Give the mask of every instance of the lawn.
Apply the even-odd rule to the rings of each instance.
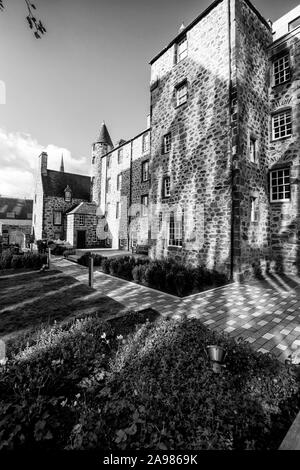
[[[58,271],[46,271],[20,272],[16,270],[16,275],[11,275],[0,276],[0,337],[13,337],[27,330],[35,329],[41,324],[65,320],[78,315],[96,313],[103,318],[120,312],[124,307],[110,298],[102,296],[93,289],[84,284],[79,282],[70,275],[65,275]]]

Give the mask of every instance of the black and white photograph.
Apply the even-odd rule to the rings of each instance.
[[[146,465],[203,466],[207,455],[236,455],[241,452],[300,450],[300,0],[44,0],[0,0],[0,457],[29,456],[62,456],[87,465],[91,455],[96,467],[118,465],[130,468]]]

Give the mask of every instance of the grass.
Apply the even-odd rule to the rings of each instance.
[[[101,296],[93,289],[79,282],[70,275],[63,274],[58,271],[49,271],[43,272],[35,271],[23,274],[18,271],[19,275],[0,277],[0,337],[7,336],[11,337],[21,333],[25,330],[35,329],[41,324],[47,323],[51,324],[55,321],[61,321],[78,315],[96,313],[103,318],[118,313],[123,309],[122,305],[107,297]]]
[[[238,344],[227,336],[211,332],[197,320],[163,320],[152,310],[136,313],[130,312],[106,321],[94,315],[60,324],[42,327],[34,335],[28,334],[11,344],[8,363],[0,371],[0,449],[31,450],[50,449],[118,451],[133,450],[202,450],[209,449],[232,450],[265,450],[278,448],[299,409],[299,384],[275,358],[254,352],[245,341]],[[221,374],[214,374],[205,354],[205,346],[216,343],[222,345],[227,349],[226,367]]]

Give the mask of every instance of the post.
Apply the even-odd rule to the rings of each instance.
[[[93,288],[93,265],[94,263],[93,264],[93,260],[94,262],[93,257],[91,253],[89,253],[89,287]]]
[[[48,247],[48,268],[50,271],[51,267],[51,249],[52,248]]]

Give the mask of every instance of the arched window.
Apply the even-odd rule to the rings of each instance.
[[[70,187],[68,186],[67,186],[64,191],[65,195],[65,201],[67,202],[71,202],[72,198],[72,192]]]

